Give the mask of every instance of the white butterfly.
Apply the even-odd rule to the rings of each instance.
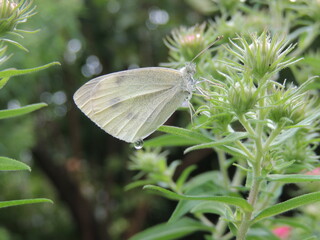
[[[111,135],[117,138],[131,143],[139,141],[147,137],[163,124],[186,99],[190,99],[195,88],[196,82],[193,77],[196,70],[195,64],[191,63],[187,63],[185,67],[180,70],[158,67],[149,67],[123,71],[105,75],[99,77],[89,81],[78,90],[74,95],[74,100],[76,104],[81,110],[88,117],[101,128]]]

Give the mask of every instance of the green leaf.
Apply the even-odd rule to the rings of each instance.
[[[290,126],[274,139],[270,146],[274,146],[278,145],[282,143],[288,139],[292,137],[296,134],[296,132],[302,128],[308,127],[309,126],[313,123],[315,119],[319,118],[320,114],[320,112],[319,110],[315,110],[313,114],[296,124],[297,125]]]
[[[237,235],[237,231],[238,231],[237,227],[234,223],[230,222],[228,222],[228,226],[232,234],[235,236]]]
[[[0,110],[0,119],[4,119],[8,118],[15,117],[29,113],[44,107],[48,105],[44,103],[36,103],[38,104],[33,104],[25,106],[20,108],[4,110]]]
[[[58,62],[53,62],[51,63],[37,67],[33,68],[25,69],[18,70],[20,69],[8,69],[1,71],[0,72],[0,78],[6,78],[21,75],[23,75],[36,72],[50,67],[56,65],[60,65],[60,63]]]
[[[286,183],[294,183],[305,182],[320,181],[320,175],[315,175],[297,174],[287,174],[283,175],[279,174],[271,174],[266,177],[266,180],[271,181],[276,181]]]
[[[150,147],[177,146],[189,146],[194,145],[199,143],[200,142],[196,140],[192,140],[181,136],[172,135],[170,134],[167,134],[156,137],[155,137],[145,141],[144,144],[145,147]]]
[[[13,171],[26,170],[31,171],[31,168],[27,165],[24,163],[10,158],[4,157],[0,157],[0,171]]]
[[[154,184],[157,182],[153,180],[138,180],[140,181],[135,181],[125,186],[124,190],[125,188],[125,192],[126,191],[139,187],[149,184]]]
[[[175,127],[169,126],[162,126],[157,130],[159,131],[171,134],[178,136],[184,137],[198,142],[199,143],[211,142],[212,140],[212,139],[201,134],[197,132],[192,131],[187,129]]]
[[[244,199],[239,197],[223,196],[194,196],[178,194],[160,187],[151,185],[147,185],[143,188],[153,191],[162,195],[169,199],[174,200],[200,200],[209,201],[220,202],[238,207],[245,211],[252,211],[252,206]]]
[[[178,189],[181,189],[187,179],[191,173],[193,171],[197,168],[196,167],[195,165],[190,165],[192,166],[187,167],[182,173],[179,177],[176,182],[176,185]]]
[[[177,205],[170,218],[168,221],[169,223],[178,221],[178,220],[186,214],[190,212],[191,210],[192,209],[199,204],[199,201],[181,200],[180,200]]]
[[[43,198],[37,198],[33,199],[26,199],[20,200],[4,201],[0,201],[0,208],[2,208],[14,206],[24,205],[28,204],[43,203],[54,203],[51,200]]]
[[[296,160],[292,160],[290,161],[286,161],[279,163],[277,163],[274,167],[275,170],[280,171],[289,167],[296,162]]]
[[[4,78],[0,79],[0,89],[2,89],[6,84],[10,78],[8,77],[6,78]]]
[[[193,213],[202,213],[202,214],[206,213],[210,213],[215,214],[220,216],[224,216],[225,214],[225,208],[224,204],[218,203],[212,204],[212,202],[210,201],[202,201],[204,202],[197,203],[195,207],[192,208],[190,212]]]
[[[248,134],[244,132],[235,132],[230,134],[224,138],[220,140],[212,141],[212,139],[210,143],[205,143],[190,147],[186,149],[184,153],[187,153],[191,151],[200,149],[217,147],[223,145],[229,144],[241,139],[249,137],[248,136]]]
[[[192,178],[187,182],[183,186],[183,192],[188,195],[193,195],[191,196],[197,195],[199,196],[204,194],[213,196],[218,195],[227,195],[228,193],[223,186],[219,185],[222,182],[221,173],[217,171],[209,171],[198,175]],[[170,218],[168,222],[174,222],[176,221],[189,212],[196,206],[202,202],[191,200],[180,200]],[[225,207],[221,210],[224,210],[228,205],[224,205]],[[206,202],[208,201],[203,201]],[[212,205],[212,200],[211,203]]]
[[[308,237],[302,240],[319,240],[318,236],[312,235],[314,236]]]
[[[280,214],[299,207],[304,205],[309,204],[320,201],[320,192],[314,192],[316,193],[311,193],[302,195],[291,199],[281,203],[274,205],[263,210],[253,219],[253,223],[255,223],[265,218],[266,218]]]
[[[145,231],[139,233],[129,239],[130,240],[174,240],[188,235],[194,232],[199,231],[207,231],[211,232],[213,229],[210,227],[204,225],[199,222],[189,218],[183,218],[171,224],[169,223],[163,223],[145,230]]]
[[[184,184],[183,189],[187,194],[191,194],[193,195],[208,192],[206,193],[217,195],[226,194],[228,193],[224,187],[222,183],[222,177],[220,172],[218,171],[208,171],[201,174],[197,175]]]
[[[243,151],[235,147],[224,145],[220,145],[222,146],[218,146],[216,147],[235,157],[237,157],[245,159],[249,159],[249,156]]]
[[[24,46],[17,42],[6,38],[1,38],[1,40],[9,43],[27,52],[29,52],[27,48],[24,47]]]

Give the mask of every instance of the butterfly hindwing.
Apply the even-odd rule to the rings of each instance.
[[[141,69],[130,70],[107,75],[91,80],[77,91],[74,97],[76,103],[83,112],[100,127],[113,136],[128,142],[134,142],[149,135],[165,122],[182,103],[189,93],[181,89],[181,85],[183,80],[180,72],[176,70],[164,68],[139,68]]]

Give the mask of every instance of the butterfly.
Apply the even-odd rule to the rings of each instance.
[[[159,67],[151,67],[141,68],[117,72],[98,77],[89,81],[77,90],[73,97],[78,108],[96,124],[109,134],[119,139],[130,143],[134,143],[142,140],[150,135],[166,122],[169,117],[180,107],[185,100],[190,100],[197,82],[193,77],[196,71],[196,65],[192,62],[186,64],[181,70]]]

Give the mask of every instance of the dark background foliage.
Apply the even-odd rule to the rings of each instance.
[[[57,67],[29,76],[17,77],[8,84],[0,96],[2,108],[42,101],[50,104],[47,108],[23,118],[17,118],[3,121],[0,127],[2,140],[0,147],[1,154],[15,158],[27,163],[33,168],[32,173],[20,173],[2,174],[0,198],[4,200],[17,198],[46,197],[54,201],[55,205],[43,204],[4,209],[0,215],[1,228],[0,239],[62,239],[84,239],[124,239],[148,226],[167,220],[173,206],[159,197],[153,197],[139,190],[124,192],[123,187],[130,182],[133,173],[126,169],[130,153],[135,150],[127,144],[113,138],[98,128],[77,109],[72,99],[74,92],[84,83],[95,76],[138,66],[156,66],[167,59],[167,50],[162,40],[175,27],[182,25],[190,26],[205,19],[202,14],[183,1],[103,0],[90,1],[69,0],[49,1],[35,1],[38,13],[23,25],[24,29],[41,31],[24,36],[23,43],[31,52],[24,52],[11,47],[14,55],[5,67],[29,68],[53,61],[60,61],[62,67]],[[182,115],[178,113],[170,121],[174,122]],[[174,150],[171,159],[182,151]],[[12,129],[9,133],[6,129]]]

